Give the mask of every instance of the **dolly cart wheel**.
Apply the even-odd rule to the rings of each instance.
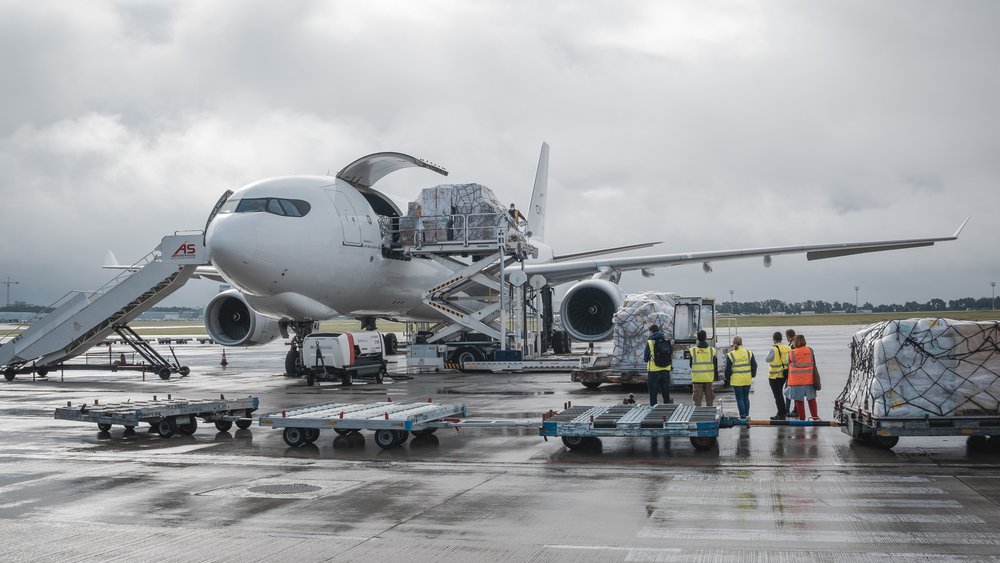
[[[376,374],[375,379],[376,384],[383,384],[384,380],[387,375],[387,371],[385,365],[383,365]]]
[[[352,429],[334,428],[334,431],[339,435],[343,436],[355,431]]]
[[[411,432],[415,437],[431,435],[437,431],[437,427],[431,427],[429,428],[425,428],[418,430],[412,430]]]
[[[409,437],[409,432],[404,430],[400,431],[394,431],[396,435],[396,441],[397,445],[401,445],[407,441]]]
[[[287,427],[283,432],[283,438],[286,444],[292,447],[298,447],[306,442],[306,429],[291,427]]]
[[[702,451],[710,449],[717,445],[717,437],[711,436],[693,436],[689,438],[692,445],[696,450]]]
[[[3,372],[4,378],[8,381],[12,381],[15,379],[16,375],[16,370],[13,368],[8,368]]]
[[[219,421],[215,422],[215,426],[218,431],[223,432],[229,431],[233,426],[233,422],[227,420],[225,421]]]
[[[179,375],[184,376],[186,376],[190,374],[190,368],[187,366],[181,366],[178,371]]]
[[[181,434],[190,436],[194,434],[197,430],[198,424],[196,419],[192,416],[190,419],[190,423],[178,426],[178,429]]]
[[[374,436],[376,444],[383,449],[389,449],[398,445],[396,434],[396,431],[384,429],[375,430]]]
[[[317,428],[304,428],[303,431],[305,435],[304,439],[305,443],[310,444],[314,443],[318,439],[320,435],[320,430]]]
[[[170,369],[166,367],[162,367],[156,372],[161,380],[169,380],[171,376],[171,373]]]
[[[177,426],[173,417],[169,417],[161,419],[156,423],[155,427],[161,438],[170,438],[177,430]]]
[[[97,425],[100,432],[108,432],[112,429],[112,424],[108,423],[98,423]]]
[[[251,419],[253,411],[249,409],[246,410],[244,415],[246,418],[246,420],[236,420],[236,426],[240,429],[245,430],[251,427],[254,421]]]
[[[590,437],[586,436],[562,436],[561,439],[564,445],[568,448],[572,450],[577,449],[582,447],[589,441]]]
[[[899,436],[880,436],[876,434],[871,436],[873,444],[879,448],[889,450],[896,446],[899,440]]]

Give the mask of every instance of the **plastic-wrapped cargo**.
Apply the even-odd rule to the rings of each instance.
[[[981,322],[961,321],[938,318],[918,318],[876,323],[856,333],[852,342],[852,364],[849,379],[839,398],[846,406],[880,417],[970,416],[1000,415],[1000,321]]]
[[[610,368],[622,370],[646,370],[646,364],[643,360],[643,354],[649,334],[648,327],[653,324],[658,325],[667,338],[672,338],[674,310],[678,294],[673,293],[644,292],[627,295],[622,306],[613,316],[613,348]]]
[[[487,187],[480,184],[451,184],[431,187],[423,189],[414,202],[410,202],[405,216],[400,219],[400,229],[405,243],[410,243],[416,231],[422,231],[425,244],[455,240],[464,240],[464,218],[468,216],[470,240],[491,240],[495,238],[498,221],[505,219],[507,211],[492,191]],[[420,217],[416,216],[418,206],[420,210]]]

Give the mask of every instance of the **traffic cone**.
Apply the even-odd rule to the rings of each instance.
[[[220,364],[224,369],[228,364],[225,348],[223,351],[221,360]]]

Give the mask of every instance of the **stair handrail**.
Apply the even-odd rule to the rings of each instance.
[[[160,255],[160,249],[158,245],[157,247],[131,265],[122,270],[120,273],[93,292],[96,295],[103,295],[106,291],[120,283],[151,263],[155,262]]]
[[[71,290],[49,305],[44,307],[27,320],[23,321],[18,325],[0,337],[0,344],[5,344],[8,342],[14,342],[19,340],[21,333],[32,325],[36,321],[49,314],[59,307],[72,296],[86,292],[79,290]],[[11,340],[5,340],[10,336]]]
[[[0,344],[18,341],[21,334],[35,322],[48,315],[59,307],[72,296],[83,293],[90,293],[94,295],[103,295],[106,291],[120,283],[147,265],[153,262],[159,257],[160,251],[159,246],[129,266],[120,273],[93,292],[82,290],[71,290],[27,320],[21,323],[0,337]]]

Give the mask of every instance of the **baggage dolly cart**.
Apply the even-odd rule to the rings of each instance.
[[[839,401],[835,405],[834,414],[844,433],[862,442],[871,444],[884,449],[892,449],[898,442],[900,437],[911,436],[1000,436],[1000,416],[993,415],[975,416],[950,416],[938,417],[934,416],[914,417],[878,417],[869,412],[854,408]]]
[[[690,405],[672,404],[650,406],[642,405],[574,406],[567,404],[567,408],[559,412],[551,413],[544,418],[540,430],[540,436],[561,437],[564,445],[571,449],[580,448],[600,437],[688,437],[697,450],[706,450],[716,446],[722,419],[720,406],[698,407]]]
[[[218,431],[228,431],[234,423],[241,429],[248,429],[253,421],[250,417],[259,405],[259,399],[254,396],[236,399],[204,399],[198,400],[174,399],[169,394],[166,399],[158,399],[155,395],[151,401],[124,402],[103,404],[96,400],[91,404],[84,403],[75,407],[68,401],[66,407],[55,408],[54,419],[96,423],[100,432],[108,432],[113,425],[123,425],[127,433],[133,431],[140,422],[147,422],[162,438],[167,438],[178,432],[184,435],[194,434],[198,426],[197,417],[207,422],[214,422]]]
[[[295,408],[267,414],[259,417],[259,425],[283,429],[283,438],[288,446],[297,447],[315,442],[319,437],[320,429],[332,429],[339,434],[360,436],[360,430],[373,430],[376,444],[385,450],[403,444],[411,433],[416,436],[431,434],[439,428],[449,426],[441,420],[467,416],[465,404],[401,403],[388,401],[367,404],[353,404],[331,403]]]

